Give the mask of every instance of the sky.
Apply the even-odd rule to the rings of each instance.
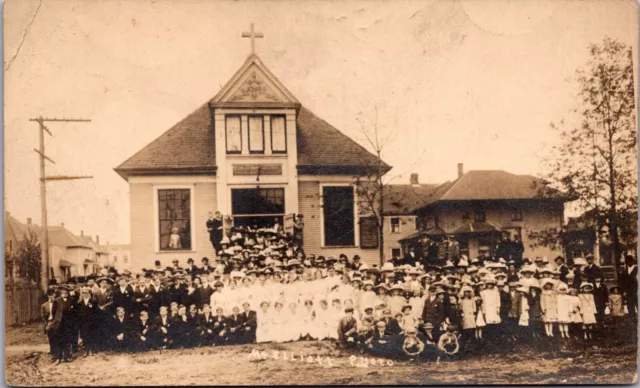
[[[421,183],[440,183],[457,178],[457,163],[464,163],[465,170],[500,169],[519,174],[539,175],[545,171],[542,161],[559,138],[548,124],[566,117],[576,105],[575,86],[570,79],[588,58],[587,46],[609,36],[632,46],[637,59],[637,6],[635,0],[575,1],[554,0],[278,1],[134,1],[8,0],[4,8],[5,164],[5,209],[24,223],[27,217],[40,224],[39,160],[33,149],[38,147],[38,124],[27,120],[36,116],[90,118],[91,123],[50,123],[53,136],[45,135],[46,153],[56,164],[47,163],[47,175],[91,175],[94,179],[48,183],[49,226],[63,223],[71,232],[100,237],[100,243],[129,243],[129,184],[112,170],[213,96],[242,65],[250,50],[249,40],[240,37],[252,22],[265,37],[256,41],[256,51],[263,62],[306,107],[366,147],[361,125],[372,131],[377,121],[380,137],[386,140],[382,156],[394,169],[388,174],[392,183],[408,183],[410,173],[417,172]]]

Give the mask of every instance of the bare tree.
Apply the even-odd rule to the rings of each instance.
[[[393,179],[385,181],[383,178],[390,168],[381,158],[384,148],[392,133],[390,133],[383,139],[380,138],[380,128],[378,122],[378,110],[375,106],[373,122],[368,124],[363,120],[359,118],[360,129],[375,157],[375,161],[366,165],[364,174],[355,176],[354,183],[356,190],[359,212],[361,216],[367,216],[374,220],[377,233],[380,265],[384,263],[384,211],[385,196],[389,194],[385,188]]]
[[[551,171],[546,178],[557,188],[578,199],[583,209],[594,214],[594,225],[601,219],[609,228],[613,245],[614,266],[618,268],[621,252],[619,217],[623,214],[637,212],[637,153],[632,51],[631,47],[606,37],[600,44],[593,44],[589,47],[590,57],[584,68],[578,70],[575,80],[579,88],[578,106],[573,112],[578,118],[578,125],[567,125],[562,121],[551,126],[560,132],[561,144],[553,148],[553,156],[545,162]]]

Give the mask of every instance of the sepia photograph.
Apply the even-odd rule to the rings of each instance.
[[[638,120],[638,2],[633,0],[184,0],[5,0],[3,6],[4,166],[4,382],[12,386],[423,385],[592,385],[633,384],[638,382]]]

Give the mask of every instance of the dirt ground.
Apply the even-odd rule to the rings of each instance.
[[[302,342],[282,344],[251,345],[156,351],[138,354],[103,353],[55,366],[49,360],[44,335],[36,330],[31,335],[30,328],[17,329],[27,342],[17,342],[13,337],[5,350],[7,384],[16,386],[33,385],[62,386],[87,385],[95,386],[114,385],[287,385],[310,384],[318,385],[387,384],[409,385],[414,384],[439,385],[452,384],[629,384],[637,381],[637,353],[635,344],[598,350],[592,346],[575,349],[538,352],[525,348],[511,354],[475,355],[468,359],[449,362],[431,363],[408,361],[382,361],[382,365],[364,367],[359,353],[337,350],[332,342]]]

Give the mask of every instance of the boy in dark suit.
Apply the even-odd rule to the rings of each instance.
[[[118,351],[128,351],[133,339],[131,323],[129,317],[127,317],[124,307],[121,306],[116,308],[116,315],[111,322],[111,334],[109,339],[112,349]]]
[[[153,326],[155,333],[155,339],[159,347],[166,348],[172,345],[173,339],[173,329],[172,320],[169,316],[168,312],[168,308],[165,304],[159,308],[159,316],[155,320]]]
[[[243,305],[244,312],[242,313],[243,317],[243,325],[242,323],[243,330],[241,343],[254,343],[256,339],[257,319],[257,315],[256,311],[251,310],[249,302],[244,302]]]
[[[98,337],[96,331],[98,320],[98,306],[95,299],[91,296],[90,288],[86,287],[81,290],[80,297],[77,306],[77,315],[80,337],[84,346],[84,357],[91,355],[96,349],[95,343]]]

